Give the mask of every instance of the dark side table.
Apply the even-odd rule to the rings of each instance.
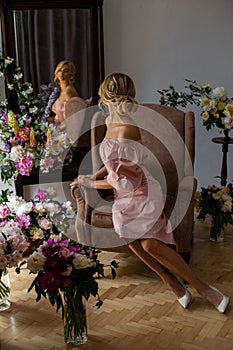
[[[221,177],[221,184],[222,186],[226,186],[227,182],[227,158],[228,146],[229,144],[233,144],[233,138],[229,137],[228,132],[230,131],[228,130],[224,130],[225,137],[216,137],[212,139],[212,142],[219,144],[222,144],[222,148],[223,156],[222,160]]]

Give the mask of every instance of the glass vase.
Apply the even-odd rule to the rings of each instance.
[[[0,270],[0,311],[3,311],[8,310],[11,304],[8,298],[9,298],[10,292],[10,278],[9,273],[7,269],[3,269],[5,270]]]
[[[85,300],[82,296],[78,295],[76,289],[71,288],[65,291],[63,295],[64,315],[63,319],[64,323],[64,339],[65,343],[74,346],[78,346],[83,344],[87,342],[88,338],[87,333],[87,326],[86,307]]]
[[[214,235],[210,233],[210,241],[212,242],[216,242],[220,243],[224,241],[224,229],[220,229],[222,230],[216,235]]]

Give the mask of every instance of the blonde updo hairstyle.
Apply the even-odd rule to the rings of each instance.
[[[138,103],[135,98],[136,92],[134,83],[131,78],[127,75],[122,73],[113,73],[108,75],[100,86],[98,91],[100,98],[99,103],[111,102],[119,115],[125,116],[131,114],[136,111]]]
[[[73,62],[67,60],[63,60],[61,61],[60,61],[57,65],[55,69],[54,76],[54,82],[58,82],[57,74],[60,69],[65,65],[67,65],[70,73],[72,74],[70,79],[70,83],[74,83],[74,79],[76,74],[76,69],[74,64],[73,63]]]

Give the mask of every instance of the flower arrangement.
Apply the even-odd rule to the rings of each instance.
[[[86,317],[85,310],[82,298],[86,300],[92,295],[98,299],[96,305],[98,309],[103,303],[98,294],[98,284],[94,276],[96,274],[104,276],[104,266],[110,266],[113,278],[116,276],[115,269],[119,266],[115,260],[109,265],[102,265],[98,259],[98,252],[93,248],[84,246],[69,239],[62,240],[59,236],[49,239],[37,248],[37,250],[27,258],[27,267],[31,273],[36,274],[36,276],[29,288],[29,292],[34,288],[37,294],[37,302],[43,297],[48,297],[51,304],[56,306],[57,312],[61,307],[62,313],[62,319],[64,319],[64,334],[65,342],[73,344],[78,343],[83,343],[87,340],[86,333]]]
[[[43,240],[47,240],[51,235],[65,234],[69,228],[70,220],[74,215],[75,213],[70,201],[68,201],[61,203],[55,199],[56,193],[53,188],[49,188],[46,190],[39,189],[34,198],[30,201],[26,201],[21,197],[12,194],[8,189],[2,191],[0,198],[0,228],[10,225],[21,230],[27,239],[34,243],[35,246]]]
[[[54,158],[56,158],[56,164],[63,162],[71,144],[66,135],[65,130],[61,137],[62,141],[59,145],[59,150],[54,154],[54,148],[56,148],[58,143],[56,133],[54,142],[55,146],[53,146],[53,139],[54,125],[49,126],[46,117],[49,113],[48,108],[51,97],[55,97],[57,93],[56,89],[52,90],[51,84],[41,86],[41,92],[35,98],[31,83],[26,82],[22,82],[23,75],[20,67],[16,67],[13,58],[0,56],[0,76],[5,77],[6,87],[17,101],[17,106],[15,111],[9,109],[7,98],[0,102],[0,168],[2,181],[9,183],[16,179],[19,174],[23,176],[29,176],[34,168],[41,166],[42,172],[48,172],[47,164],[50,160],[50,164],[55,163]],[[71,162],[72,156],[72,151],[67,159]],[[59,158],[56,157],[59,152]],[[63,145],[65,149],[61,149]]]
[[[206,130],[210,130],[212,127],[216,127],[227,130],[233,128],[233,99],[227,96],[227,93],[224,87],[219,87],[213,88],[208,84],[199,85],[195,80],[184,79],[189,84],[185,87],[188,92],[179,92],[175,90],[174,86],[170,86],[169,89],[158,90],[158,93],[161,95],[160,100],[161,104],[170,106],[175,108],[179,105],[185,108],[188,104],[200,106],[202,109],[201,115],[203,122],[203,124],[206,128]]]
[[[229,224],[233,225],[233,184],[231,183],[225,187],[209,186],[206,188],[202,187],[199,195],[198,202],[199,211],[198,218],[205,220],[206,216],[210,214],[211,218],[210,239],[216,241],[217,241],[220,236],[221,232],[225,226]]]
[[[44,147],[43,153],[39,163],[40,169],[44,173],[48,173],[52,169],[56,169],[60,166],[64,164],[64,162],[71,162],[73,153],[73,147],[71,147],[72,141],[67,135],[66,131],[58,128],[53,124],[49,124],[47,131],[47,141]]]
[[[9,224],[4,227],[0,227],[0,310],[5,310],[10,306],[10,302],[6,299],[9,295],[10,291],[10,287],[3,282],[2,277],[7,274],[7,269],[13,267],[18,267],[19,262],[23,259],[23,254],[27,249],[29,245],[25,236],[22,231],[19,227],[14,227]]]

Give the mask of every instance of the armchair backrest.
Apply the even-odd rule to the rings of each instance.
[[[148,156],[145,164],[155,178],[160,182],[163,189],[170,195],[176,195],[178,186],[183,177],[188,176],[193,176],[193,166],[195,154],[194,141],[195,141],[194,126],[194,112],[185,112],[169,107],[156,104],[144,104],[140,105],[135,115],[135,119],[141,130],[142,141],[147,150]],[[99,154],[99,146],[105,134],[106,129],[105,122],[105,117],[102,112],[97,112],[92,119],[91,132],[92,160],[92,167],[94,173],[102,166],[102,164]]]

